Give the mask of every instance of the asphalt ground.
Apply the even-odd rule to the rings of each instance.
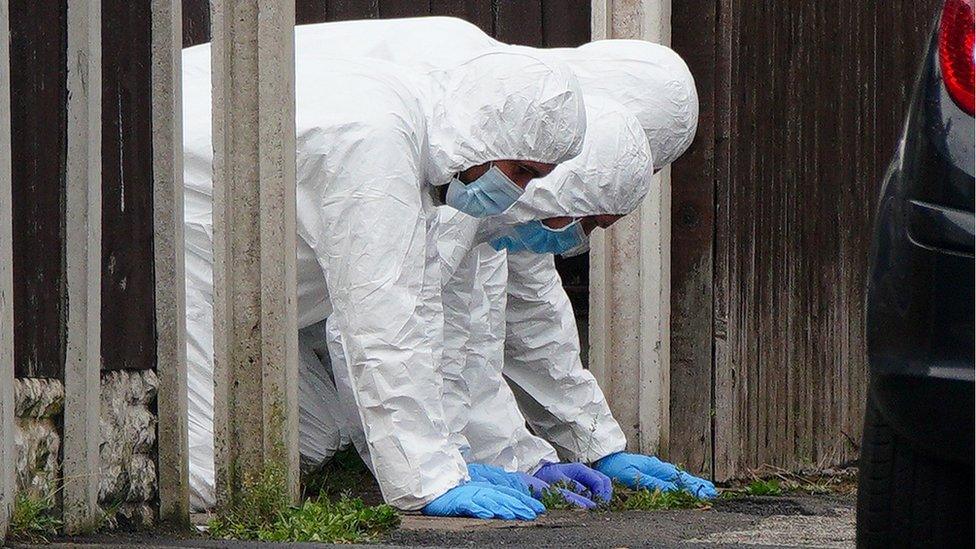
[[[403,547],[521,547],[544,548],[731,547],[817,547],[834,548],[854,546],[854,496],[850,494],[805,495],[791,494],[780,496],[749,496],[717,501],[707,510],[634,511],[612,512],[553,511],[532,522],[489,521],[404,515],[401,527],[378,544]],[[63,548],[176,547],[291,548],[333,547],[327,544],[270,544],[213,540],[177,532],[157,531],[106,534],[56,540],[48,547]],[[366,547],[346,545],[338,547]]]

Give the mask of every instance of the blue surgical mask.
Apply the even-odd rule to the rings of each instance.
[[[578,219],[560,229],[551,229],[545,226],[541,221],[536,220],[512,227],[510,233],[492,240],[490,244],[497,252],[506,249],[512,253],[528,250],[534,253],[545,254],[564,254],[582,247],[586,242],[586,235]]]
[[[481,218],[500,214],[512,206],[524,191],[495,166],[491,165],[489,169],[481,176],[468,184],[463,183],[456,177],[452,179],[448,188],[446,199],[446,204],[462,212],[474,217]]]

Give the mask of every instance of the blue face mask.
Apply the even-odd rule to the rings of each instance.
[[[446,199],[446,204],[464,213],[477,218],[481,218],[500,214],[506,210],[523,194],[524,190],[514,183],[496,166],[492,165],[482,176],[467,184],[460,181],[457,177],[453,178],[448,188]]]
[[[526,250],[541,254],[564,254],[578,249],[582,251],[586,241],[586,235],[578,219],[574,221],[565,227],[555,230],[547,227],[540,221],[537,220],[514,226],[509,234],[494,239],[489,243],[497,252],[505,249],[513,253]]]

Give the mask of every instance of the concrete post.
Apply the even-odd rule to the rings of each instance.
[[[155,297],[157,373],[160,380],[157,401],[159,514],[161,519],[177,523],[189,523],[187,412],[187,375],[185,329],[185,276],[183,246],[183,186],[181,104],[181,54],[182,28],[180,0],[152,0],[152,119]]]
[[[63,436],[64,522],[66,533],[78,533],[93,527],[101,515],[98,503],[100,430],[99,425],[100,393],[101,195],[101,80],[100,0],[67,0],[68,29],[67,34],[67,157],[65,203],[66,211],[65,242],[66,255],[67,333],[64,380],[65,385],[64,430]]]
[[[16,492],[15,477],[14,418],[14,371],[12,245],[11,140],[9,48],[9,21],[8,2],[0,2],[0,75],[0,546],[4,542]]]
[[[640,208],[605,231],[596,231],[591,239],[590,306],[590,367],[604,391],[613,412],[627,436],[629,449],[654,454],[666,454],[669,428],[670,284],[670,171],[666,168],[660,172]],[[593,40],[611,38],[641,39],[666,44],[670,43],[670,0],[592,0],[592,36]]]
[[[298,494],[296,248],[296,185],[295,174],[294,3],[253,0],[217,0],[212,3],[212,44],[214,179],[213,193],[214,247],[215,456],[217,501],[221,508],[234,503],[243,478],[267,471],[284,474],[286,492],[294,501]]]

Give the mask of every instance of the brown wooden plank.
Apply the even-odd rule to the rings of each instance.
[[[184,48],[199,44],[205,43],[210,41],[210,5],[209,0],[182,0],[182,39]]]
[[[542,8],[542,0],[510,0],[500,1],[496,0],[493,5],[494,13],[494,36],[499,40],[506,43],[539,47],[544,46]]]
[[[406,2],[402,0],[379,0],[378,9],[379,18],[398,18],[427,16],[431,15],[431,4],[430,0],[415,0]]]
[[[494,35],[493,5],[491,0],[430,0],[431,15],[450,16],[464,19],[476,25],[489,35]]]
[[[319,23],[329,21],[330,12],[329,11],[330,0],[295,0],[296,15],[296,25]]]
[[[360,19],[374,19],[379,17],[379,0],[328,0],[328,20],[332,21],[336,21]]]
[[[10,49],[10,84],[12,179],[15,374],[19,377],[40,377],[63,378],[65,347],[64,249],[63,228],[65,221],[64,196],[66,149],[66,1],[9,0]]]
[[[862,308],[872,216],[880,179],[893,151],[927,31],[939,3],[893,2],[880,11],[869,2],[835,3],[792,3],[719,0],[716,50],[712,62],[716,92],[715,170],[712,305],[714,318],[715,474],[720,479],[742,475],[762,464],[793,469],[842,463],[855,457],[866,387]],[[691,345],[682,345],[690,336],[687,315],[679,305],[689,291],[679,283],[695,272],[686,259],[695,253],[678,243],[695,245],[693,227],[685,227],[682,234],[672,234],[676,300],[673,320],[674,380]],[[673,13],[675,43],[680,51],[697,21],[679,5]],[[694,186],[674,185],[674,227],[682,223],[682,207],[694,198]],[[694,70],[701,84],[711,78],[708,66]],[[672,446],[681,444],[676,434],[687,425],[672,426]],[[708,161],[691,152],[688,158],[700,167]],[[689,62],[697,66],[693,49],[685,47]],[[683,389],[672,386],[672,397]]]
[[[542,0],[542,16],[543,46],[548,47],[575,47],[590,40],[591,30],[591,23],[590,19],[591,7],[591,0]]]
[[[732,70],[732,58],[735,46],[735,35],[732,31],[733,0],[717,0],[716,4],[717,22],[714,55],[715,88],[714,95],[716,117],[715,126],[714,180],[715,184],[715,232],[713,268],[713,335],[714,339],[713,394],[713,477],[717,480],[726,480],[733,474],[735,461],[740,452],[737,394],[742,385],[736,377],[736,364],[729,333],[730,302],[732,294],[729,276],[730,250],[729,242],[730,178],[730,165],[733,152],[730,141],[730,121],[735,109],[731,94],[734,84]],[[672,187],[672,193],[682,193],[681,184]]]
[[[685,60],[696,77],[700,113],[696,138],[687,152],[672,166],[671,311],[671,361],[669,458],[694,472],[707,474],[712,472],[712,363],[713,321],[712,298],[714,217],[715,147],[715,95],[717,86],[714,63],[716,43],[717,7],[715,2],[697,4],[679,3],[672,7],[672,26],[676,29],[696,29],[696,32],[679,32],[674,35],[672,46]]]
[[[103,0],[102,7],[102,317],[101,343],[103,369],[149,369],[155,366],[155,322],[154,305],[153,248],[151,60],[151,12],[149,3],[124,0]]]

